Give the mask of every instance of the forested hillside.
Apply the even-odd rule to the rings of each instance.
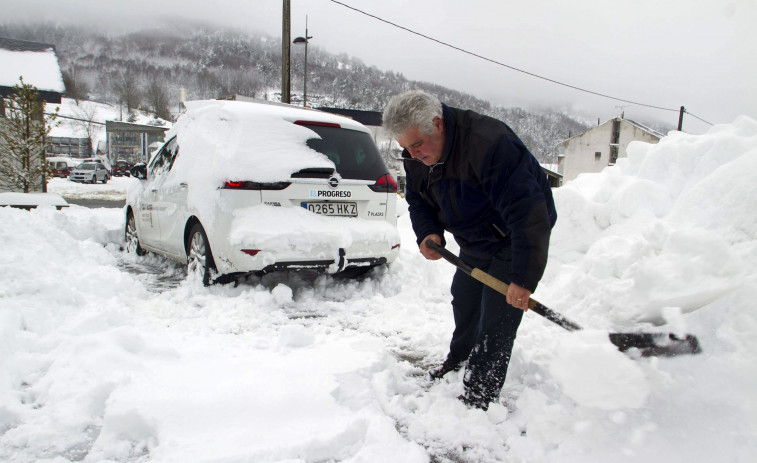
[[[120,102],[129,109],[141,107],[153,111],[160,117],[169,118],[178,111],[180,88],[186,89],[188,100],[220,97],[235,94],[275,100],[280,89],[281,75],[281,39],[263,35],[253,35],[204,25],[174,23],[160,29],[141,30],[114,36],[91,28],[41,24],[0,24],[0,36],[55,44],[69,96],[116,104]],[[432,92],[448,104],[489,114],[509,124],[542,162],[556,163],[556,143],[589,127],[585,122],[558,112],[534,112],[519,108],[496,107],[471,95],[429,83],[408,80],[401,73],[385,72],[349,56],[332,54],[311,45],[308,51],[308,104],[314,107],[322,106],[381,111],[392,94],[416,88]],[[302,47],[292,47],[292,102],[300,101],[304,61]]]

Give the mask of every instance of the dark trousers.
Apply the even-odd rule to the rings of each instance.
[[[497,400],[505,379],[517,330],[524,312],[508,304],[504,295],[484,285],[458,269],[453,279],[451,290],[455,327],[450,345],[449,361],[460,362],[469,359],[464,378],[465,394],[471,400],[485,404]],[[511,263],[510,245],[506,245],[491,260],[483,261],[468,256],[461,252],[460,258],[467,263],[487,272],[493,276],[508,283]]]

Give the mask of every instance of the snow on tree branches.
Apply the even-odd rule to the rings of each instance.
[[[19,77],[20,84],[13,87],[13,94],[5,100],[5,118],[0,118],[0,190],[20,191],[26,193],[36,191],[46,192],[47,180],[52,177],[52,173],[45,159],[45,150],[49,143],[48,136],[57,118],[57,108],[54,114],[44,115],[45,102],[40,98],[38,90],[34,85],[24,83],[23,77]]]

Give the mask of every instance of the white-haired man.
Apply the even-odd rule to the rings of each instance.
[[[461,247],[460,257],[467,263],[511,284],[506,296],[486,287],[458,269],[451,284],[452,303],[455,325],[448,356],[442,365],[430,372],[432,378],[437,379],[467,363],[462,402],[486,410],[490,403],[497,400],[504,383],[517,330],[531,294],[542,277],[546,264],[550,233],[557,217],[549,183],[538,162],[511,129],[501,121],[474,112],[449,107],[430,94],[420,91],[411,91],[392,97],[383,113],[383,127],[403,148],[404,166],[407,174],[406,195],[412,224],[422,256],[432,260],[441,259],[440,255],[424,244],[428,239],[444,246],[444,230],[450,232]]]

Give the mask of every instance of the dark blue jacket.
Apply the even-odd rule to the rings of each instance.
[[[402,155],[407,176],[406,193],[412,223],[418,242],[430,234],[438,234],[443,237],[443,230],[449,231],[455,238],[464,253],[480,259],[491,259],[495,253],[505,245],[512,247],[512,266],[511,281],[534,292],[546,265],[550,233],[557,217],[550,187],[546,176],[538,162],[511,129],[501,121],[471,111],[461,110],[443,105],[443,114],[446,136],[443,154],[439,163],[431,167],[411,158],[406,149]]]

